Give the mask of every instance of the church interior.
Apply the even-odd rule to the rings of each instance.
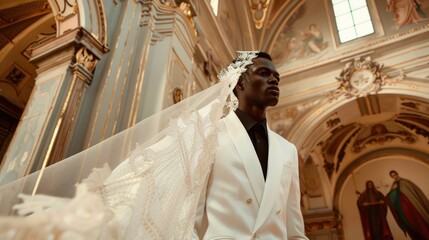
[[[16,180],[84,150],[132,126],[142,120],[217,83],[217,73],[235,57],[237,50],[260,50],[270,53],[280,75],[280,102],[269,110],[267,118],[270,128],[297,146],[298,153],[302,209],[307,237],[318,240],[367,239],[364,232],[373,227],[371,217],[364,219],[361,201],[369,184],[384,196],[388,196],[395,186],[391,171],[415,184],[429,198],[429,7],[429,0],[215,0],[17,0],[0,1],[0,185]],[[389,208],[385,218],[393,238],[400,240],[411,239],[404,231]]]

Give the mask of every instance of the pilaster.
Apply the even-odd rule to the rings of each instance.
[[[33,50],[31,61],[38,66],[34,89],[30,97],[14,136],[3,160],[3,164],[0,174],[0,182],[5,183],[15,180],[37,170],[41,169],[62,159],[69,144],[70,137],[84,97],[86,88],[91,84],[93,72],[98,61],[108,49],[83,28],[77,28],[62,35],[44,44]]]

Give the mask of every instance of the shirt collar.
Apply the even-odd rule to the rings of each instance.
[[[258,122],[246,113],[243,111],[239,109],[236,109],[235,113],[240,120],[243,125],[247,131],[251,130],[256,124],[261,124],[264,128],[266,132],[267,130],[266,123],[266,119],[261,120],[263,121]]]

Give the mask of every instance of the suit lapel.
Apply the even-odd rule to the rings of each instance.
[[[283,159],[288,156],[284,156],[284,152],[290,152],[284,149],[285,146],[281,145],[279,141],[274,134],[269,128],[268,130],[269,149],[268,164],[268,170],[266,182],[261,205],[256,221],[255,226],[255,231],[262,225],[268,217],[272,210],[274,206],[275,201],[279,198],[279,193],[281,186],[281,180],[284,162]]]
[[[254,194],[259,206],[261,205],[262,197],[264,189],[264,179],[261,167],[255,150],[246,130],[236,115],[236,114],[232,112],[225,117],[226,126],[229,134],[235,146],[244,166],[247,175],[252,187]]]

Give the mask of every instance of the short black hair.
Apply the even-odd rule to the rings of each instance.
[[[272,61],[272,57],[266,52],[258,52],[256,56],[256,58],[265,58],[271,61]]]
[[[392,169],[389,173],[389,175],[392,175],[394,172],[397,176],[398,175],[397,171],[393,170]]]

